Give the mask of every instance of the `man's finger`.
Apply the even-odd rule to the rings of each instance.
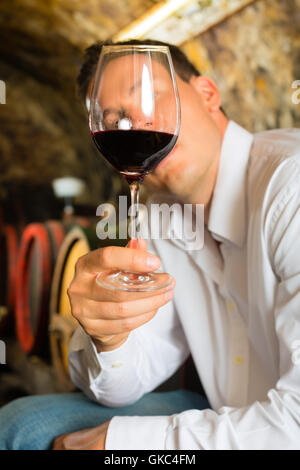
[[[84,328],[88,335],[92,337],[101,341],[102,336],[117,335],[125,333],[137,328],[147,322],[151,320],[156,314],[158,310],[154,310],[134,317],[130,317],[117,320],[113,320],[109,321],[100,319],[86,319],[84,326]]]
[[[150,253],[140,249],[136,249],[112,246],[111,246],[100,249],[94,250],[90,252],[82,257],[80,257],[76,264],[76,271],[81,272],[85,271],[87,273],[93,274],[103,270],[115,269],[126,270],[133,272],[145,272],[157,270],[160,266],[160,259],[156,256]]]
[[[84,308],[84,317],[87,319],[92,319],[115,320],[133,317],[158,309],[167,303],[172,299],[175,290],[171,289],[170,290],[162,294],[151,297],[121,302],[101,302],[101,303],[91,300],[86,300]]]

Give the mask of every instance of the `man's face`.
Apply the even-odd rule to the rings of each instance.
[[[198,77],[193,77],[188,84],[175,73],[179,93],[181,112],[181,123],[179,136],[176,144],[172,151],[159,165],[154,171],[145,178],[145,186],[154,190],[167,192],[172,194],[181,200],[189,202],[208,202],[196,200],[199,187],[201,187],[200,194],[206,192],[205,185],[211,185],[211,171],[220,152],[221,142],[221,132],[212,112],[207,104],[204,93],[199,86]],[[133,123],[146,129],[164,130],[172,133],[175,123],[176,110],[170,77],[164,66],[156,62],[153,67],[153,83],[159,106],[148,119],[141,115],[140,107],[141,97],[141,86],[137,86],[137,78],[131,73],[132,57],[128,56],[123,56],[108,63],[106,78],[103,82],[100,91],[100,99],[102,110],[106,110],[105,114],[106,126],[113,128],[120,110],[127,116],[131,116]],[[135,70],[142,69],[145,61],[142,54]],[[161,114],[157,113],[158,108],[169,111]],[[165,129],[158,129],[161,125]],[[117,92],[122,89],[122,93]]]

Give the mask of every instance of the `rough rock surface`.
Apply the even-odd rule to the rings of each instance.
[[[259,0],[198,37],[182,45],[183,49],[200,70],[215,80],[219,87],[223,98],[223,105],[229,116],[251,131],[258,132],[265,129],[281,127],[300,127],[300,103],[297,105],[292,102],[292,94],[296,91],[291,86],[295,80],[300,80],[300,0]]]
[[[7,198],[18,185],[25,189],[43,185],[49,186],[53,178],[69,174],[82,177],[87,183],[88,190],[84,197],[85,202],[95,204],[104,199],[113,198],[116,193],[126,187],[119,176],[104,163],[93,147],[88,130],[86,113],[75,92],[75,80],[84,48],[98,39],[108,38],[142,14],[156,2],[148,0],[53,0],[45,2],[37,0],[0,0],[0,79],[5,80],[7,89],[6,105],[0,105],[0,199]],[[292,103],[292,82],[300,77],[299,44],[300,40],[299,25],[300,0],[259,0],[253,4],[182,47],[201,70],[216,80],[222,92],[224,106],[228,115],[252,131],[275,127],[300,126],[300,106]]]

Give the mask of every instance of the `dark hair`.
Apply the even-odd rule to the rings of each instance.
[[[101,52],[102,46],[107,45],[119,44],[120,45],[137,45],[141,44],[152,45],[160,45],[169,47],[174,67],[176,72],[182,80],[188,82],[192,76],[197,76],[201,75],[194,65],[189,61],[185,55],[177,46],[159,41],[147,39],[149,40],[130,40],[122,42],[117,42],[115,43],[110,41],[104,42],[97,42],[86,49],[81,68],[77,78],[77,82],[79,93],[82,99],[85,100],[87,91],[90,81],[95,73],[98,60]]]

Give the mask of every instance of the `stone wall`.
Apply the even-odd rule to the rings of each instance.
[[[76,94],[75,82],[84,49],[97,40],[103,40],[115,34],[118,30],[137,18],[156,2],[149,0],[71,0],[0,0],[0,79],[6,81],[6,104],[0,106],[0,200],[13,196],[14,191],[19,194],[34,186],[49,186],[53,178],[66,175],[81,176],[87,183],[88,190],[84,197],[84,201],[94,204],[109,197],[120,189],[121,180],[99,157],[92,144],[88,129],[86,112]]]
[[[82,177],[87,183],[88,190],[84,197],[85,202],[96,204],[103,199],[112,198],[118,191],[125,190],[122,181],[99,157],[92,144],[88,130],[86,113],[75,92],[75,80],[84,48],[99,39],[106,39],[138,17],[156,2],[149,0],[53,0],[45,2],[38,0],[0,0],[0,79],[5,80],[7,88],[6,104],[0,106],[0,199],[10,198],[18,186],[25,192],[35,186],[49,186],[53,178],[69,174]],[[299,24],[300,0],[259,0],[232,17],[191,41],[182,45],[183,49],[203,72],[213,78],[221,89],[224,107],[230,116],[250,130],[257,131],[266,128],[300,126],[300,105],[292,104],[292,81],[300,78],[299,43],[300,39]]]
[[[198,37],[182,45],[183,49],[201,72],[213,78],[219,87],[223,98],[223,106],[229,117],[233,119],[251,131],[258,132],[265,129],[281,127],[300,127],[300,103],[297,105],[292,102],[292,95],[295,90],[291,86],[295,80],[300,80],[300,0],[259,0]]]

